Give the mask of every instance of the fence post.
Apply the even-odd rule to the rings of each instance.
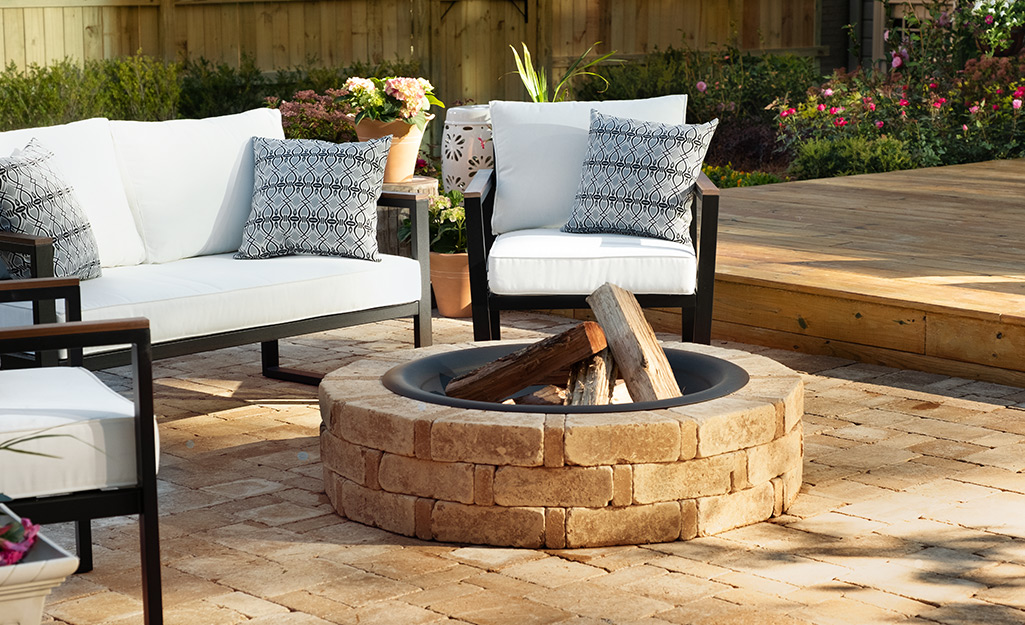
[[[159,39],[161,52],[165,61],[174,61],[176,57],[175,46],[176,29],[175,14],[175,0],[160,0]]]

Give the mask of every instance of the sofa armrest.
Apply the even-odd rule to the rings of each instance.
[[[700,315],[707,311],[711,311],[714,289],[720,193],[715,184],[702,171],[695,187],[695,219],[691,226],[691,232],[697,258],[697,273],[696,290],[698,301],[696,314]],[[695,319],[695,328],[711,328],[711,320]],[[711,336],[695,337],[694,341],[708,343]]]
[[[28,235],[9,232],[0,232],[0,250],[28,255],[31,269],[31,277],[36,278],[52,277],[54,273],[53,241],[51,237]]]
[[[493,211],[495,183],[495,172],[491,169],[481,169],[474,174],[464,194],[471,293],[471,300],[475,302],[485,302],[488,294],[487,275],[487,258],[495,238],[491,229],[491,218]]]

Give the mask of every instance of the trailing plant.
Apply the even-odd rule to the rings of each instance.
[[[564,100],[570,96],[571,82],[576,78],[589,77],[604,84],[604,88],[608,88],[609,84],[607,79],[591,69],[604,62],[617,63],[622,61],[611,58],[615,51],[600,56],[585,63],[585,59],[600,42],[594,43],[572,63],[552,89],[543,67],[535,68],[527,45],[521,42],[523,53],[522,60],[513,45],[509,46],[513,54],[518,74],[532,101],[537,102],[552,102]]]

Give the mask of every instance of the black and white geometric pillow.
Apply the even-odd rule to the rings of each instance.
[[[243,229],[241,245],[234,259],[256,259],[298,254],[347,257],[378,261],[376,204],[382,192],[384,169],[391,141],[391,136],[365,142],[337,144],[318,140],[282,140],[254,136],[255,174],[252,211]]]
[[[718,120],[698,125],[674,125],[619,118],[592,110],[587,151],[571,217],[562,228],[563,232],[621,234],[643,236],[685,243],[689,242],[690,207],[694,197],[694,185],[699,175],[704,157]]]
[[[101,267],[97,245],[90,225],[71,186],[57,170],[52,162],[53,154],[32,138],[26,148],[8,157],[0,157],[0,230],[16,233],[52,237],[54,241],[54,274],[59,277],[77,277],[84,280],[101,276]],[[31,269],[27,255],[7,252],[0,253],[13,278],[31,278]]]

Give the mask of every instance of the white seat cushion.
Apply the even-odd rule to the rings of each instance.
[[[530,228],[557,228],[566,223],[570,215],[581,176],[582,163],[587,149],[591,109],[613,116],[667,124],[681,124],[685,122],[687,95],[673,95],[647,99],[593,102],[566,102],[544,103],[492,101],[490,105],[496,172],[496,192],[492,222],[492,229],[495,234]]]
[[[32,138],[37,138],[41,145],[54,154],[53,165],[72,187],[91,226],[96,242],[102,267],[107,267],[138,264],[144,261],[145,251],[126,197],[111,135],[110,121],[104,118],[95,118],[57,126],[16,130],[0,133],[0,155],[9,155],[16,149],[23,149]]]
[[[68,435],[25,442],[18,448],[57,456],[52,458],[0,451],[0,492],[13,498],[48,495],[137,484],[135,450],[134,406],[131,401],[109,389],[92,373],[80,368],[56,367],[52,368],[0,371],[0,441],[7,441],[51,428],[45,434]]]
[[[696,258],[692,245],[650,238],[612,234],[572,234],[553,229],[528,229],[503,234],[497,237],[488,257],[488,279],[491,292],[501,295],[524,295],[589,294],[607,281],[638,294],[694,294],[696,278]]]
[[[163,264],[150,264],[105,270],[102,277],[81,283],[83,318],[89,320],[129,317],[149,318],[153,343],[359,310],[418,301],[421,295],[419,263],[409,258],[387,255],[379,262],[334,257],[292,256],[257,260],[236,260],[229,254],[190,258]],[[31,323],[29,309],[21,304],[0,305],[0,325],[17,325]]]
[[[156,122],[112,121],[111,128],[129,203],[134,214],[146,249],[146,262],[159,263],[200,255],[222,253],[238,250],[242,229],[251,211],[254,180],[254,162],[251,138],[257,136],[284,139],[279,110],[264,108],[238,114],[197,120],[189,119]]]

